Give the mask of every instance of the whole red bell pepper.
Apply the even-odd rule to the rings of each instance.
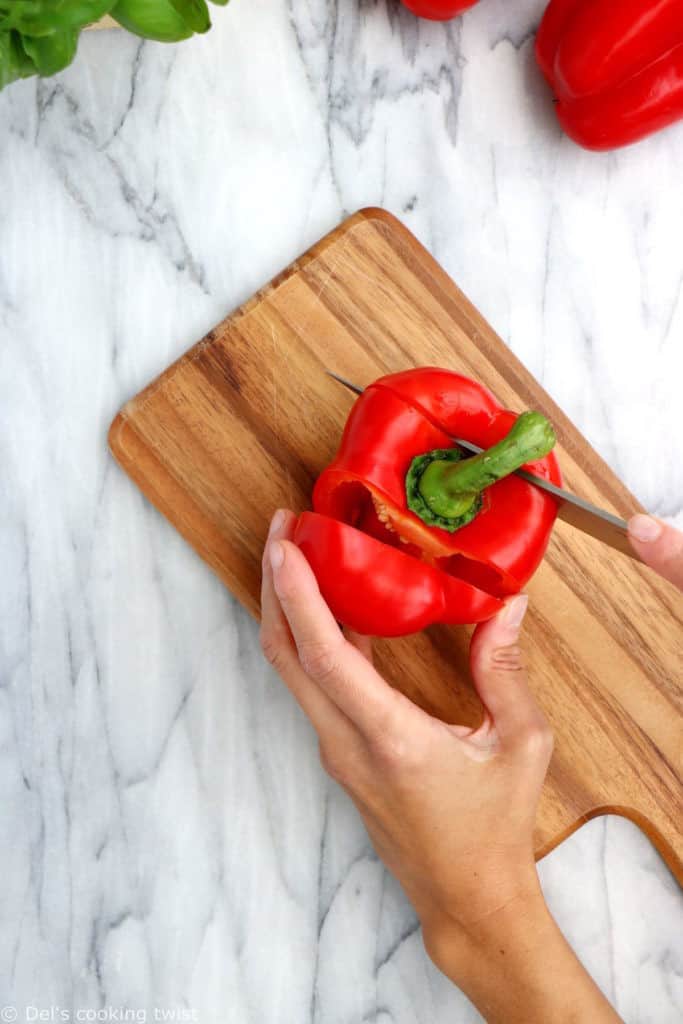
[[[566,133],[581,145],[593,150],[606,150],[633,143],[683,117],[683,0],[551,0],[540,25],[536,40],[537,60],[557,99],[557,116]]]
[[[413,13],[423,18],[431,20],[449,20],[476,4],[479,0],[402,0],[403,4]]]
[[[515,414],[503,409],[485,387],[459,374],[432,367],[385,376],[367,388],[351,409],[336,459],[320,474],[313,491],[313,512],[300,515],[294,537],[314,569],[320,588],[337,619],[360,633],[384,636],[404,635],[434,623],[462,624],[483,621],[500,609],[501,599],[520,590],[535,571],[544,554],[557,513],[556,500],[512,473],[521,466],[559,485],[562,477],[552,449],[555,439],[549,422],[538,413]],[[480,456],[466,457],[453,438],[469,441],[485,450]]]

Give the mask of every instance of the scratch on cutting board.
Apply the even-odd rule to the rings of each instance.
[[[376,271],[369,271],[362,269],[360,262],[355,259],[352,253],[347,258],[345,252],[338,255],[342,257],[347,266],[353,270],[353,275],[356,280],[362,279],[370,283],[377,293],[389,298],[393,303],[396,299],[395,292],[392,287],[382,274],[378,274]],[[339,258],[338,263],[343,261]]]
[[[280,352],[277,338],[272,322],[270,325],[273,347],[273,358],[271,374],[272,397],[273,403],[273,426],[276,433],[278,433],[278,421],[279,413],[278,396],[277,373],[277,362]]]
[[[316,293],[316,301],[320,301],[323,293],[325,290],[337,268],[336,263],[333,262],[328,268],[327,272],[322,281]]]
[[[335,249],[334,253],[330,256],[326,257],[328,267],[326,275],[322,279],[321,283],[316,295],[317,300],[320,300],[323,293],[327,287],[338,268],[340,264],[347,263],[352,266],[354,260],[346,258],[350,248],[348,239],[344,239],[343,243]]]
[[[289,468],[285,465],[285,469],[287,488],[287,495],[288,499],[287,506],[290,510],[294,508],[294,493],[292,485],[292,480]]]
[[[318,255],[310,264],[298,272],[309,282],[316,268],[325,268],[325,261],[327,261],[327,268],[322,270],[323,277],[316,291],[312,289],[314,306],[319,303],[324,292],[337,271],[339,264],[346,261],[349,265],[353,265],[353,258],[346,255],[350,247],[346,238],[335,250],[332,254]],[[301,336],[305,335],[306,330],[310,321],[310,317],[301,320],[297,330]],[[273,329],[271,324],[271,333]]]
[[[273,354],[271,373],[271,379],[273,410],[273,427],[275,434],[279,436],[278,424],[279,414],[278,383],[278,373],[281,356],[281,348],[277,334],[271,322],[270,326]],[[285,476],[286,507],[292,509],[295,504],[295,491],[289,467],[284,463],[282,466]]]
[[[325,257],[329,261],[326,270],[318,288],[314,293],[314,304],[320,303],[323,294],[336,272],[344,254],[342,245],[339,250],[334,253],[332,257]],[[311,264],[311,272],[314,267],[324,265],[322,257],[320,257]],[[309,321],[307,318],[300,324],[300,333],[304,333]]]

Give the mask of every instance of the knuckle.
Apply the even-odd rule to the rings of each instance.
[[[280,631],[271,627],[262,627],[259,634],[261,648],[266,660],[278,671],[283,667],[284,647],[283,638]]]
[[[299,659],[303,669],[309,676],[322,684],[336,673],[338,666],[338,653],[328,642],[312,640],[299,643]]]
[[[553,732],[547,720],[540,715],[535,719],[528,723],[520,738],[521,745],[527,757],[543,759],[549,758],[553,750],[554,740]]]
[[[490,664],[492,669],[496,671],[508,673],[524,673],[526,670],[526,665],[524,653],[519,645],[508,645],[510,646],[499,647],[492,650],[490,656]]]
[[[320,762],[326,774],[341,785],[345,784],[347,777],[347,766],[345,758],[339,752],[337,748],[333,750],[320,743],[319,754],[320,752]]]
[[[392,728],[390,724],[385,723],[384,728],[380,727],[370,742],[370,746],[374,762],[383,772],[408,771],[415,771],[420,767],[422,760],[422,752],[417,744],[408,740],[404,735]]]

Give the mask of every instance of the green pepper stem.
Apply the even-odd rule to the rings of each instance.
[[[437,458],[427,464],[417,484],[420,495],[433,514],[446,520],[461,521],[480,501],[479,496],[482,491],[527,463],[545,457],[553,447],[556,441],[552,426],[545,416],[537,412],[526,412],[520,415],[505,438],[489,449],[475,456],[455,462],[442,458]]]

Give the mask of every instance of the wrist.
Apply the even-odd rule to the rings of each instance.
[[[450,916],[429,922],[423,928],[425,948],[436,966],[466,994],[490,1024],[582,1024],[588,1019],[594,1024],[615,1024],[619,1018],[568,945],[550,912],[538,883],[519,891],[508,902],[481,918],[464,923]]]
[[[483,898],[469,902],[465,913],[443,908],[423,921],[423,933],[425,948],[436,966],[460,987],[464,987],[471,965],[496,956],[509,956],[534,941],[542,942],[542,934],[556,926],[548,910],[535,869],[519,879],[508,893],[504,888],[500,899]]]

